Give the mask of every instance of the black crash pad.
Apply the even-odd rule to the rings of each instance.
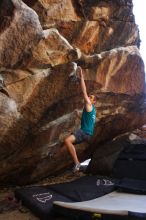
[[[146,180],[141,180],[126,178],[124,178],[120,180],[116,185],[116,189],[123,192],[134,193],[146,195]]]
[[[31,187],[28,187],[22,188],[15,190],[15,197],[20,200],[21,200],[23,205],[30,209],[33,213],[41,219],[43,220],[47,220],[49,216],[53,216],[54,215],[53,202],[54,201],[56,200],[69,202],[73,202],[73,201],[49,189],[48,186],[35,186]]]
[[[55,192],[60,194],[76,202],[79,202],[93,199],[104,195],[109,193],[113,191],[115,187],[115,183],[118,183],[119,180],[114,179],[107,177],[89,176],[85,176],[73,181],[68,183],[64,183],[52,185],[49,186],[49,188]]]
[[[85,176],[70,182],[63,183],[44,186],[37,186],[25,187],[18,189],[15,190],[15,194],[16,198],[22,201],[22,204],[29,208],[29,209],[41,219],[45,220],[46,219],[50,216],[54,215],[55,211],[53,205],[53,201],[58,200],[56,201],[71,202],[75,202],[79,201],[79,202],[93,199],[104,195],[113,191],[114,190],[115,182],[117,182],[117,180],[109,178],[104,177],[92,176]]]

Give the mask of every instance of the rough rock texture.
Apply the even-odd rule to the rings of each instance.
[[[85,54],[92,53],[99,53],[103,51],[115,48],[121,46],[135,45],[139,45],[139,37],[138,30],[134,22],[134,17],[132,13],[132,1],[109,1],[111,0],[103,1],[104,0],[96,1],[77,0],[52,1],[48,1],[38,0],[33,7],[37,12],[44,28],[52,27],[56,27],[59,31],[74,47],[79,47]]]
[[[91,157],[97,149],[100,149],[101,144],[125,132],[130,131],[145,124],[146,117],[145,98],[144,94],[145,87],[144,82],[145,80],[144,65],[138,49],[140,40],[139,33],[132,11],[132,1],[116,0],[118,1],[102,0],[98,1],[72,0],[35,0],[31,1],[11,0],[2,0],[0,3],[0,180],[1,184],[25,184],[36,181],[46,176],[60,173],[68,167],[72,165],[70,158],[66,151],[61,150],[64,137],[69,134],[81,124],[76,118],[74,111],[76,108],[81,110],[83,106],[83,100],[79,82],[71,80],[70,75],[73,70],[73,61],[82,66],[88,92],[96,93],[98,100],[96,105],[97,111],[97,119],[94,136],[90,144],[84,143],[77,146],[77,150],[81,160]],[[105,170],[101,160],[100,168]],[[114,146],[111,150],[111,155],[114,154]],[[111,156],[111,165],[115,158]],[[94,170],[100,170],[95,165]],[[92,160],[95,164],[96,156]],[[102,153],[104,157],[104,149]]]
[[[4,29],[1,31],[0,40],[1,45],[0,50],[0,67],[15,68],[19,67],[29,59],[30,51],[33,46],[42,38],[43,32],[42,28],[39,21],[38,16],[32,9],[24,5],[21,1],[17,0],[7,1],[9,0],[5,1],[1,1],[1,29]],[[4,11],[3,9],[4,6]]]

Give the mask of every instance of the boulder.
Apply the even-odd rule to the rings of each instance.
[[[51,175],[56,175],[65,171],[73,165],[71,158],[67,151],[62,147],[64,138],[80,126],[80,121],[76,119],[74,109],[82,110],[83,104],[83,98],[79,80],[72,80],[71,76],[76,64],[82,67],[88,93],[92,93],[96,95],[98,100],[96,104],[97,117],[94,135],[90,143],[83,143],[76,146],[80,161],[91,157],[93,167],[96,167],[96,159],[99,159],[98,155],[108,157],[104,150],[101,150],[102,144],[124,133],[140,127],[145,124],[146,119],[145,96],[145,79],[144,64],[138,49],[140,40],[139,33],[132,11],[132,1],[83,1],[61,1],[49,0],[45,1],[41,0],[26,1],[16,0],[3,0],[0,4],[0,24],[0,123],[0,180],[1,184],[26,184],[34,182]],[[115,146],[112,147],[110,155],[112,164]],[[101,158],[100,169],[106,170]]]

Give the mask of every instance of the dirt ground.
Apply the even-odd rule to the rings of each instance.
[[[9,187],[11,188],[6,188],[0,189],[0,220],[39,220],[29,209],[25,207],[21,204],[16,201],[14,194],[14,192],[17,187]],[[62,175],[45,179],[33,185],[38,186],[47,185],[52,184],[65,182],[69,182],[78,178],[85,175],[85,174],[82,173],[74,174],[70,171],[68,171]],[[66,220],[62,217],[56,217],[58,218],[48,219],[51,220]]]

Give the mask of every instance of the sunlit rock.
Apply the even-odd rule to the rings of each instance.
[[[32,51],[33,58],[31,62],[30,61],[29,66],[35,66],[39,65],[41,66],[44,64],[54,66],[61,64],[63,64],[73,60],[78,59],[80,55],[77,50],[74,49],[69,43],[56,29],[51,28],[49,29],[44,31],[44,37]]]
[[[132,0],[98,1],[79,0],[75,1],[37,0],[23,0],[2,0],[0,3],[0,132],[0,184],[23,184],[31,183],[47,176],[57,174],[62,172],[73,165],[70,155],[62,147],[64,138],[80,126],[80,122],[75,116],[74,110],[77,109],[81,111],[83,107],[83,98],[79,80],[74,76],[75,68],[78,64],[82,67],[88,93],[94,93],[97,97],[97,101],[96,105],[97,113],[96,125],[94,135],[90,143],[83,143],[76,146],[79,157],[81,161],[90,157],[92,166],[91,171],[98,172],[96,161],[100,162],[99,166],[101,171],[105,171],[107,158],[111,167],[115,157],[115,152],[119,152],[119,149],[114,146],[109,151],[102,147],[104,143],[134,129],[141,127],[146,122],[145,89],[145,80],[144,65],[138,49],[140,40],[138,28],[135,23],[132,11]],[[102,160],[105,153],[106,157]]]
[[[88,79],[92,78],[94,80],[101,85],[101,91],[106,92],[110,91],[116,93],[121,93],[133,95],[135,94],[144,93],[145,85],[145,79],[144,64],[138,49],[136,46],[130,46],[128,47],[121,47],[113,49],[109,51],[103,52],[99,54],[95,54],[91,56],[82,56],[81,61],[80,59],[81,64],[85,66],[86,68],[85,73]]]
[[[43,35],[42,28],[39,21],[38,16],[35,12],[35,11],[30,8],[26,5],[20,0],[8,0],[6,1],[2,0],[1,3],[0,18],[1,16],[0,30],[1,34],[0,35],[0,67],[15,68],[13,67],[17,68],[26,64],[30,56],[31,48],[41,39]]]

